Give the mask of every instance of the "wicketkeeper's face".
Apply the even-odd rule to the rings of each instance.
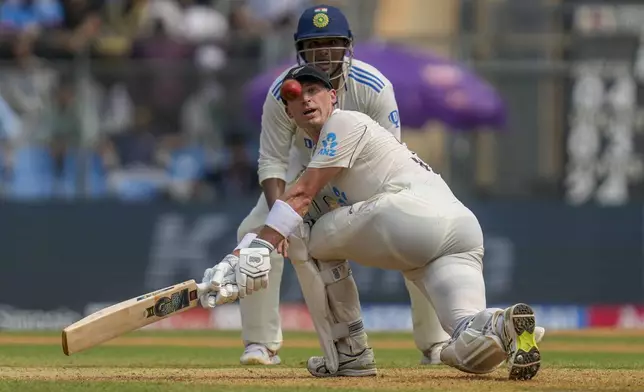
[[[321,129],[333,111],[336,100],[336,91],[332,89],[330,90],[326,88],[319,82],[305,82],[302,82],[302,95],[294,100],[286,101],[286,109],[289,116],[294,119],[299,128],[305,129],[314,140],[317,141]]]
[[[322,39],[310,39],[302,42],[302,49],[300,53],[307,63],[318,67],[331,75],[336,73],[343,63],[347,44],[346,40],[342,38],[324,38]]]

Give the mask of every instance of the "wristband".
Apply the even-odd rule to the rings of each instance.
[[[265,225],[270,227],[280,233],[283,237],[288,238],[299,226],[303,221],[302,217],[285,202],[281,200],[277,200],[271,209],[266,220]]]
[[[257,236],[257,234],[253,233],[247,233],[242,239],[234,250],[239,250],[243,248],[248,248],[250,244]]]
[[[271,253],[274,249],[274,246],[269,242],[265,240],[257,238],[256,238],[252,240],[247,248],[267,248]]]

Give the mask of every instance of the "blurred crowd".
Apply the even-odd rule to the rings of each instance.
[[[304,0],[2,0],[0,10],[0,190],[2,198],[19,199],[113,197],[129,200],[173,199],[178,200],[219,200],[258,191],[256,168],[259,129],[245,121],[241,86],[252,77],[290,54],[292,34],[299,12],[313,2]]]

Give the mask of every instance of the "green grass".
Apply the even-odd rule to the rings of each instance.
[[[163,345],[163,338],[188,338],[193,342],[225,339],[240,340],[240,332],[136,332],[127,336],[159,337],[159,346],[101,346],[68,357],[63,354],[59,343],[55,341],[47,345],[24,345],[10,344],[0,345],[0,391],[33,392],[43,391],[62,392],[87,391],[91,392],[152,391],[192,392],[207,391],[261,392],[274,390],[318,392],[331,389],[335,391],[431,391],[449,390],[480,391],[510,391],[599,390],[636,390],[644,377],[644,353],[598,352],[594,353],[543,349],[543,371],[532,381],[520,383],[508,382],[503,369],[482,377],[467,375],[444,366],[434,367],[419,367],[420,352],[412,348],[395,348],[399,341],[408,347],[413,340],[410,334],[371,334],[370,338],[376,348],[376,356],[381,376],[376,378],[360,379],[347,378],[322,380],[311,378],[304,369],[307,358],[320,352],[315,348],[288,348],[288,340],[311,340],[315,346],[315,336],[308,333],[285,333],[287,345],[280,353],[283,364],[277,367],[241,367],[238,362],[242,347],[190,347]],[[554,347],[558,344],[582,348],[632,344],[644,345],[644,337],[611,336],[607,337],[555,336],[545,338],[544,347]],[[60,336],[59,332],[1,332],[0,337],[6,339],[15,336]],[[386,342],[388,348],[377,348],[380,342]]]
[[[558,342],[564,343],[587,344],[635,344],[644,345],[644,336],[616,336],[612,337],[598,336],[548,336],[547,341],[551,343]]]
[[[550,353],[544,352],[543,356],[549,367],[556,368],[587,369],[610,369],[633,370],[644,369],[644,353],[598,353],[590,354],[586,353],[566,352]]]
[[[183,337],[190,338],[210,337],[220,339],[224,338],[237,339],[241,339],[241,332],[236,330],[213,331],[211,330],[187,330],[179,331],[157,330],[145,330],[127,333],[124,337],[166,337],[179,338]],[[38,336],[61,337],[61,331],[0,331],[0,336]],[[398,340],[407,341],[413,339],[411,333],[399,333],[371,332],[369,335],[370,339],[381,340]],[[289,340],[298,339],[304,339],[308,340],[316,337],[309,332],[295,332],[289,331],[284,333],[284,338]],[[644,343],[644,336],[641,341]]]
[[[234,386],[209,385],[205,384],[191,384],[171,382],[94,382],[90,383],[78,382],[68,382],[38,381],[25,382],[19,381],[10,381],[0,384],[0,392],[17,392],[21,391],[38,392],[64,391],[67,392],[81,392],[118,391],[141,392],[214,392],[239,392],[245,390]],[[327,387],[314,387],[308,386],[301,388],[289,388],[289,391],[325,392],[330,389]],[[276,387],[271,387],[253,386],[252,391],[261,392],[275,391]],[[359,391],[364,392],[364,389],[343,388],[342,391],[347,392]]]

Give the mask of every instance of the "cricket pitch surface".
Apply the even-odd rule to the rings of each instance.
[[[239,331],[145,331],[132,333],[102,345],[68,357],[62,353],[60,334],[56,332],[0,332],[0,391],[232,391],[236,392],[277,390],[296,391],[365,391],[549,391],[644,390],[644,330],[582,330],[577,331],[548,331],[540,347],[542,354],[542,368],[538,375],[531,381],[508,381],[505,366],[486,376],[469,375],[445,366],[419,366],[420,354],[415,348],[412,335],[404,333],[370,333],[370,342],[375,352],[380,374],[376,377],[315,379],[305,370],[305,363],[309,357],[320,353],[315,335],[307,333],[285,333],[284,346],[280,352],[282,365],[268,367],[239,365],[239,357],[243,350]]]

